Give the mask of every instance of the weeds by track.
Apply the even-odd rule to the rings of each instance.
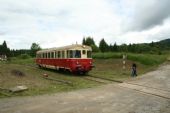
[[[46,79],[47,80],[55,81],[56,83],[60,83],[68,85],[73,86],[73,83],[70,81],[65,80],[52,77],[48,77],[48,73],[47,76],[43,75],[42,74],[42,78]],[[33,64],[23,64],[23,66],[24,66],[35,69],[39,69],[39,67],[37,65]],[[22,65],[22,64],[21,63],[21,65]]]

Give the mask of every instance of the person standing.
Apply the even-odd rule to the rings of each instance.
[[[137,75],[137,66],[134,62],[132,65],[132,71],[131,75],[132,77],[136,77]]]

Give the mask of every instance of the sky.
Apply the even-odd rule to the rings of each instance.
[[[92,36],[98,46],[100,41],[103,37],[108,44],[113,44],[116,42],[117,44],[142,43],[148,43],[153,41],[157,41],[165,39],[170,38],[170,0],[0,0],[0,45],[5,40],[9,48],[14,49],[29,49],[32,43],[37,43],[43,48],[47,48],[58,47],[77,43],[81,44],[83,37]]]

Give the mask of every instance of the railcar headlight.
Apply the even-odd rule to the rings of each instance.
[[[89,63],[92,64],[91,60]]]
[[[78,65],[79,63],[77,60],[76,64]]]

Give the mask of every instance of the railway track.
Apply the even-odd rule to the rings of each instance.
[[[157,88],[150,87],[142,85],[130,83],[120,83],[122,84],[117,84],[121,87],[122,87],[134,90],[140,92],[144,94],[147,94],[159,97],[163,98],[168,99],[170,100],[170,91],[166,90],[164,90]]]
[[[82,78],[92,81],[94,81],[100,83],[106,84],[111,83],[123,83],[123,81],[121,81],[110,79],[105,78],[101,77],[91,76],[93,75],[89,75]]]
[[[121,81],[109,79],[100,77],[93,76],[89,75],[89,76],[84,77],[85,79],[93,81],[100,83],[106,84],[109,83],[113,83],[115,82],[120,84],[117,84],[121,87],[122,87],[134,90],[140,92],[144,94],[148,94],[154,96],[163,98],[168,99],[170,99],[170,92],[169,90],[165,90],[161,89],[148,86],[137,84],[131,83],[129,82],[125,83]]]

